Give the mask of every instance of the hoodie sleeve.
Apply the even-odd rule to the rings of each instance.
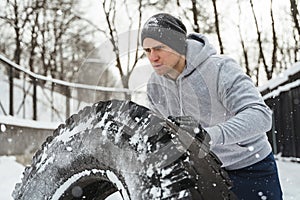
[[[271,128],[272,122],[272,112],[264,102],[259,92],[248,75],[244,73],[239,65],[233,59],[226,59],[220,69],[218,84],[218,95],[223,105],[233,116],[228,120],[215,126],[207,128],[207,131],[211,136],[213,144],[230,144],[242,142],[254,137],[258,134],[264,134]]]

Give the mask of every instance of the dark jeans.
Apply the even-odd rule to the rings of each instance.
[[[241,169],[235,170],[227,170],[228,173],[233,183],[232,191],[236,194],[239,200],[282,200],[282,193],[280,183],[279,181],[277,168],[273,154],[271,152],[266,158],[259,162],[247,167]]]

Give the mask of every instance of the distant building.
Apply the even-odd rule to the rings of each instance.
[[[268,133],[269,140],[273,146],[273,150],[275,154],[280,153],[286,157],[300,157],[300,62],[297,62],[290,68],[275,78],[268,81],[266,84],[259,88],[260,91],[264,99],[267,104],[273,111],[273,127]]]

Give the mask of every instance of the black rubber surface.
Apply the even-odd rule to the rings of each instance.
[[[125,199],[194,199],[201,200],[236,199],[230,189],[230,182],[226,173],[221,167],[221,163],[205,144],[195,138],[193,133],[181,132],[179,135],[168,121],[154,114],[144,107],[129,101],[112,100],[105,102],[99,102],[90,107],[86,107],[77,114],[73,115],[55,130],[53,136],[48,138],[34,157],[31,166],[26,168],[22,182],[16,185],[13,195],[14,199],[22,200],[57,199],[63,200],[72,199],[104,199],[117,191]]]

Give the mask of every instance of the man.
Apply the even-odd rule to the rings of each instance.
[[[223,163],[222,167],[227,171],[233,183],[232,191],[242,200],[269,199],[276,200],[282,199],[282,193],[278,177],[277,168],[266,133],[271,127],[271,112],[264,102],[260,94],[251,80],[242,70],[240,66],[231,58],[221,55],[217,55],[215,50],[204,35],[193,33],[187,36],[184,24],[178,19],[166,13],[160,13],[149,18],[142,29],[141,38],[142,45],[152,66],[155,71],[148,82],[147,91],[151,109],[165,117],[171,116],[175,121],[182,116],[191,116],[206,130],[199,133],[210,135],[211,151],[215,153]]]

